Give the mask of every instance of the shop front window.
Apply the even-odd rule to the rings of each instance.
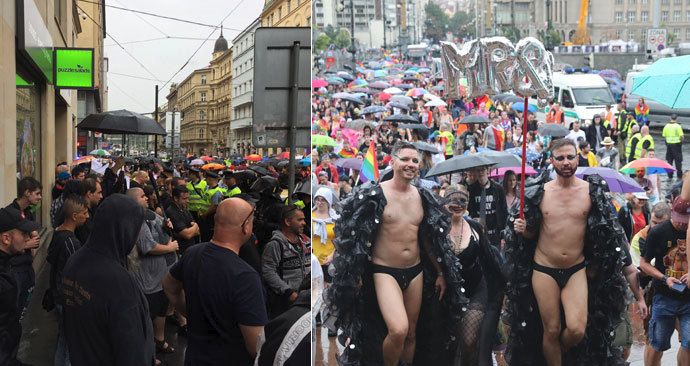
[[[41,130],[40,95],[40,91],[35,82],[25,75],[17,74],[16,97],[17,137],[17,173],[18,179],[29,176],[33,177],[40,180],[41,168],[40,164],[41,154],[41,140],[40,136]]]

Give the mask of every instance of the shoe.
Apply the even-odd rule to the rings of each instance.
[[[184,325],[179,327],[177,331],[178,334],[187,337],[188,335],[188,325],[186,324]]]

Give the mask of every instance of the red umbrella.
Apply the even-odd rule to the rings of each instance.
[[[245,160],[250,161],[257,162],[262,160],[262,158],[260,155],[256,154],[252,154],[244,157]]]
[[[383,101],[385,101],[389,100],[392,96],[390,94],[384,93],[380,93],[379,95],[379,99]]]
[[[329,84],[328,83],[326,80],[320,79],[315,79],[313,80],[312,81],[312,88],[318,88],[325,87]]]
[[[200,159],[206,162],[210,162],[214,160],[215,159],[209,156],[202,156]]]
[[[289,151],[285,151],[278,155],[278,158],[281,159],[289,159],[290,157],[290,153]]]

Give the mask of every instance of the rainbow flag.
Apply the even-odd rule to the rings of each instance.
[[[489,111],[494,111],[495,107],[492,101],[489,97],[488,95],[483,95],[483,96],[476,98],[477,105],[476,106],[478,110],[480,103],[485,103],[486,110]]]
[[[376,156],[376,147],[375,142],[372,141],[368,149],[361,167],[360,175],[360,179],[362,182],[373,181],[371,180],[379,181],[379,173],[378,164]]]

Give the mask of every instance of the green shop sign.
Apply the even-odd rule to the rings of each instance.
[[[55,87],[66,89],[94,89],[94,52],[93,48],[56,48],[54,51],[54,63]]]

